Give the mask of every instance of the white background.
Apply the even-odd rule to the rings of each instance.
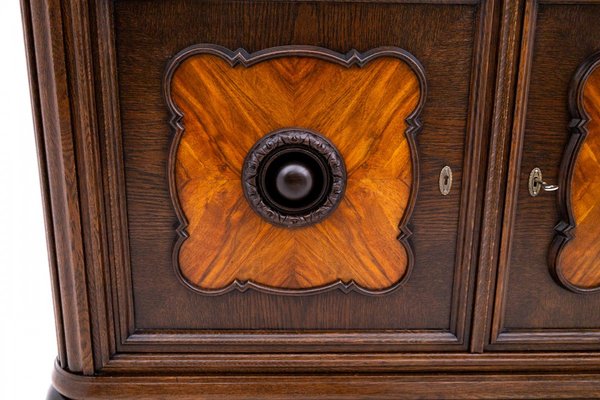
[[[43,400],[50,385],[50,377],[57,351],[48,263],[35,141],[32,119],[20,6],[18,0],[0,0],[0,357],[0,399]]]

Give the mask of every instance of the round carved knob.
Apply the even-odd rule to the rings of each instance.
[[[309,225],[321,221],[334,211],[343,196],[346,180],[346,174],[344,164],[337,150],[327,139],[313,132],[299,129],[284,129],[266,136],[255,144],[246,157],[242,173],[244,193],[253,210],[272,223],[288,227]]]
[[[292,162],[284,166],[277,175],[276,182],[276,188],[283,197],[290,200],[298,200],[307,196],[313,187],[313,177],[309,168],[299,163]]]

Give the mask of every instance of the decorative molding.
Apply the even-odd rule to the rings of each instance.
[[[494,288],[501,241],[501,229],[503,221],[503,190],[511,137],[512,115],[510,111],[513,107],[516,95],[514,88],[516,82],[519,63],[519,52],[524,8],[521,1],[504,1],[502,5],[502,14],[496,75],[494,83],[496,92],[493,98],[493,116],[491,120],[491,136],[489,146],[488,163],[483,211],[483,223],[480,231],[481,245],[478,257],[478,274],[475,295],[470,350],[479,353],[483,352],[488,343],[491,321],[489,317],[493,312]]]
[[[408,227],[408,223],[412,214],[419,184],[419,165],[415,137],[422,127],[420,117],[426,98],[427,86],[423,67],[413,55],[402,49],[394,47],[380,47],[361,53],[354,49],[345,54],[315,46],[284,46],[269,48],[249,54],[245,49],[230,50],[216,44],[197,44],[184,49],[173,57],[168,63],[163,83],[163,94],[171,116],[169,121],[174,133],[167,163],[170,195],[179,224],[176,230],[178,237],[173,249],[172,262],[177,275],[184,285],[196,292],[206,295],[219,295],[235,290],[242,292],[251,289],[267,293],[283,295],[304,295],[315,294],[337,289],[345,293],[354,291],[367,295],[382,295],[392,292],[408,279],[414,263],[414,257],[409,240],[412,233]],[[292,56],[312,57],[341,65],[347,68],[354,66],[362,67],[372,60],[384,57],[393,57],[405,62],[415,74],[419,82],[420,92],[418,104],[405,121],[407,125],[405,133],[409,145],[412,163],[412,184],[407,206],[399,224],[400,233],[396,239],[405,247],[408,261],[405,274],[397,283],[383,290],[370,290],[357,285],[354,281],[344,282],[340,280],[324,286],[306,289],[284,289],[262,285],[251,280],[243,281],[236,279],[223,289],[215,290],[206,290],[188,281],[182,274],[179,265],[179,253],[182,246],[189,236],[187,230],[188,222],[181,206],[176,186],[175,169],[178,147],[185,130],[183,122],[183,113],[175,103],[171,95],[171,82],[177,68],[188,58],[200,54],[208,54],[217,56],[228,62],[231,67],[238,65],[249,67],[263,61]]]
[[[208,332],[200,330],[181,330],[175,333],[165,333],[158,330],[140,330],[129,337],[126,343],[128,351],[135,352],[138,347],[167,349],[171,352],[177,353],[193,344],[196,351],[205,352],[213,352],[214,348],[243,346],[248,352],[304,352],[308,349],[328,347],[332,352],[352,352],[359,342],[363,351],[397,351],[398,346],[403,346],[403,350],[407,352],[427,350],[428,351],[439,351],[447,349],[449,345],[461,345],[460,339],[453,333],[445,330],[385,330],[349,332],[344,330],[320,332],[303,332],[291,331],[258,333],[252,330],[238,331],[217,330]]]
[[[44,136],[44,120],[42,110],[43,95],[47,95],[40,87],[40,83],[43,78],[38,74],[38,64],[44,65],[44,60],[37,60],[36,51],[36,42],[34,34],[34,26],[33,17],[32,7],[35,3],[31,1],[21,1],[21,9],[26,51],[32,109],[32,113],[40,179],[44,220],[46,231],[46,238],[54,314],[56,330],[58,355],[57,360],[58,365],[67,366],[67,346],[65,342],[65,333],[64,328],[65,324],[61,302],[61,294],[59,278],[60,273],[56,251],[57,242],[54,236],[52,209],[49,179],[49,172],[47,166],[46,146]]]
[[[304,129],[283,129],[266,136],[259,140],[249,152],[244,162],[242,174],[242,183],[245,195],[252,209],[269,222],[286,227],[300,227],[318,223],[335,211],[343,196],[346,183],[346,172],[343,159],[333,144],[322,136]],[[273,152],[291,146],[300,146],[321,157],[329,170],[327,190],[324,197],[315,207],[300,215],[290,215],[270,205],[261,193],[259,174],[262,164]]]
[[[502,331],[506,290],[508,279],[513,230],[515,224],[520,178],[520,174],[523,144],[525,135],[525,127],[534,44],[535,29],[537,20],[538,2],[534,1],[525,2],[523,14],[523,18],[516,78],[516,92],[514,96],[514,105],[510,131],[506,133],[510,148],[507,154],[508,162],[508,168],[504,170],[506,175],[506,189],[504,199],[504,208],[501,214],[501,234],[500,238],[495,295],[491,300],[493,303],[491,323],[491,344],[495,343]],[[503,112],[511,112],[506,108]]]
[[[306,353],[273,353],[252,354],[220,353],[191,353],[187,355],[162,353],[132,353],[120,354],[113,358],[103,370],[103,374],[122,374],[134,371],[140,374],[155,374],[173,369],[192,374],[198,371],[204,371],[212,373],[226,372],[233,373],[245,373],[251,368],[256,373],[321,373],[350,372],[354,373],[397,372],[405,373],[416,372],[446,372],[450,370],[456,370],[472,372],[512,372],[534,370],[541,372],[575,371],[582,372],[596,370],[600,365],[600,354],[585,352],[564,352],[542,353],[533,352],[483,353],[417,353],[372,352],[360,353],[342,352],[322,354]]]
[[[105,176],[104,191],[108,199],[105,211],[108,229],[106,234],[110,249],[108,265],[105,272],[113,292],[107,295],[107,308],[111,333],[108,337],[111,346],[109,357],[116,352],[119,347],[135,329],[131,269],[128,214],[126,196],[123,139],[121,123],[118,74],[115,42],[113,2],[95,2],[92,13],[95,17],[94,35],[96,42],[92,39],[90,46],[98,49],[97,56],[94,60],[99,75],[97,92],[99,96],[98,104],[99,112],[99,127],[101,134],[107,138],[103,142]]]
[[[460,399],[473,399],[524,398],[533,395],[542,398],[596,398],[600,393],[600,374],[587,372],[576,374],[563,372],[529,373],[520,372],[514,373],[474,372],[470,374],[458,373],[454,371],[443,374],[395,374],[382,372],[364,375],[350,372],[331,374],[317,374],[312,371],[304,375],[282,374],[250,374],[243,372],[228,374],[180,375],[177,370],[164,371],[161,375],[102,376],[86,377],[71,373],[55,365],[52,380],[54,387],[62,394],[70,398],[119,399],[143,399],[154,398],[187,399],[197,397],[200,392],[204,399],[250,399],[254,398],[275,399],[296,397],[301,392],[306,399],[323,399],[327,398],[346,399],[366,398],[389,399],[453,398]]]
[[[73,59],[83,55],[75,49],[66,47],[67,32],[79,31],[83,22],[81,16],[76,11],[72,21],[67,18],[73,10],[68,7],[63,8],[58,0],[33,0],[28,3],[32,22],[33,47],[29,62],[35,61],[38,93],[34,95],[40,108],[33,112],[40,117],[36,128],[44,130],[36,132],[42,140],[37,143],[40,159],[46,162],[39,165],[46,171],[48,195],[44,197],[46,209],[52,212],[46,221],[51,251],[52,263],[56,265],[55,285],[56,306],[61,305],[56,315],[62,315],[62,326],[58,332],[61,351],[61,364],[71,371],[92,375],[94,370],[94,359],[93,316],[88,288],[88,275],[84,237],[89,225],[83,220],[82,207],[89,205],[82,201],[82,193],[91,187],[79,187],[81,179],[89,178],[88,171],[79,171],[76,154],[80,151],[78,144],[82,137],[89,140],[94,133],[91,129],[82,132],[80,122],[92,118],[85,109],[79,121],[73,110],[86,108],[85,96],[89,87],[82,88],[79,97],[71,94],[73,81],[69,79],[72,67],[80,73],[79,64],[72,66]]]
[[[596,52],[581,64],[575,74],[569,89],[569,110],[572,118],[569,125],[570,138],[566,146],[560,169],[558,199],[558,205],[561,217],[555,228],[556,234],[550,248],[549,259],[551,272],[555,279],[564,287],[576,293],[590,293],[600,291],[600,286],[588,288],[575,285],[565,277],[559,263],[559,259],[565,246],[573,239],[572,231],[576,226],[571,201],[572,181],[576,163],[582,146],[588,134],[588,125],[590,118],[583,105],[584,90],[589,77],[600,65],[600,52]]]

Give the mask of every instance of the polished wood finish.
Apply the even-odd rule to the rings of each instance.
[[[600,162],[598,158],[600,151],[600,53],[592,56],[578,69],[573,81],[570,96],[570,108],[573,119],[570,124],[572,136],[567,146],[561,166],[560,186],[563,193],[559,193],[561,212],[564,218],[556,228],[559,233],[555,239],[551,251],[550,259],[558,280],[568,288],[576,292],[590,292],[600,288],[600,210],[598,206],[600,197]]]
[[[174,175],[177,199],[185,218],[180,230],[183,239],[176,245],[174,258],[185,280],[205,292],[219,293],[236,288],[244,291],[249,287],[298,294],[308,289],[356,289],[366,293],[384,293],[396,287],[409,269],[413,256],[407,242],[406,224],[414,201],[418,162],[412,137],[420,126],[417,119],[423,104],[425,80],[421,65],[403,50],[388,48],[375,49],[363,54],[351,51],[346,56],[320,48],[293,47],[268,49],[248,56],[212,46],[197,46],[182,52],[169,67],[167,77],[174,106],[181,114],[181,131],[175,140]],[[242,193],[241,173],[243,161],[253,145],[268,133],[294,127],[320,133],[339,150],[347,172],[347,186],[340,205],[334,213],[316,225],[294,229],[281,228],[262,219],[253,211]],[[233,66],[241,58],[245,66]]]
[[[595,2],[526,1],[524,12],[517,83],[507,176],[497,274],[494,297],[488,299],[492,316],[488,321],[489,343],[483,347],[489,350],[527,351],[532,350],[600,350],[600,315],[597,311],[600,306],[600,297],[596,294],[583,295],[567,289],[554,275],[552,248],[557,226],[561,219],[560,199],[555,192],[530,197],[528,190],[528,176],[534,166],[543,170],[544,180],[554,184],[559,183],[561,163],[571,135],[569,127],[572,117],[569,112],[569,93],[572,81],[580,65],[597,51],[600,33],[595,22],[600,16],[600,2]],[[563,30],[563,26],[579,26],[578,30]]]
[[[476,4],[349,3],[255,2],[201,2],[181,0],[167,3],[116,2],[114,11],[119,95],[118,100],[122,135],[114,137],[112,130],[106,130],[110,140],[123,141],[123,183],[106,190],[126,195],[126,231],[116,234],[115,247],[126,240],[124,262],[115,261],[112,276],[132,276],[131,284],[115,279],[123,304],[118,314],[122,330],[121,349],[153,351],[167,347],[172,351],[210,351],[216,339],[224,348],[283,351],[331,350],[352,352],[358,342],[374,351],[438,351],[449,348],[464,348],[469,321],[467,304],[472,295],[474,232],[478,224],[481,170],[474,167],[480,163],[486,130],[481,127],[486,116],[469,110],[485,109],[486,86],[479,83],[488,76],[481,73],[480,48],[488,46],[490,39],[479,39],[479,31],[472,31],[483,14],[487,17],[491,6],[480,7]],[[216,43],[229,49],[243,48],[249,53],[284,45],[317,45],[344,55],[353,48],[363,53],[390,43],[413,54],[423,64],[429,88],[422,114],[423,128],[416,137],[420,172],[419,189],[408,228],[413,234],[408,238],[415,257],[412,272],[399,289],[382,296],[367,296],[335,290],[312,296],[271,296],[254,290],[232,291],[220,296],[202,296],[180,283],[172,258],[178,222],[168,185],[168,153],[174,137],[167,105],[162,90],[167,66],[179,51],[197,43]],[[439,171],[447,164],[455,171],[451,195],[441,197],[438,187]],[[370,24],[355,24],[355,15],[362,15]],[[339,35],[341,25],[353,36]],[[441,32],[453,40],[439,40]],[[281,24],[293,14],[293,23]],[[215,19],[224,19],[220,27],[214,24]],[[395,216],[395,233],[401,216]],[[262,337],[254,331],[271,332]],[[164,34],[166,28],[179,34]],[[443,143],[444,153],[437,151]],[[118,160],[119,153],[110,156]]]
[[[600,396],[600,374],[590,373],[571,375],[558,373],[546,374],[533,373],[525,374],[462,374],[450,373],[430,375],[417,374],[401,375],[388,374],[352,375],[291,375],[287,374],[265,375],[240,374],[225,376],[178,376],[88,377],[72,374],[59,368],[54,370],[53,381],[57,383],[58,390],[76,399],[175,399],[295,399],[396,399],[540,399],[595,398]],[[176,386],[172,385],[174,380],[181,383]]]
[[[598,293],[575,293],[553,279],[548,254],[561,204],[554,193],[529,198],[525,181],[533,165],[543,168],[547,182],[556,183],[569,136],[568,85],[580,64],[598,51],[600,6],[599,0],[510,0],[270,1],[22,0],[45,202],[60,350],[52,383],[60,394],[73,398],[378,398],[597,398],[600,379]],[[397,290],[379,297],[333,290],[324,293],[288,296],[247,289],[209,297],[181,284],[171,259],[180,221],[174,210],[169,185],[169,153],[174,137],[163,86],[166,68],[178,51],[199,43],[214,43],[229,49],[245,48],[249,54],[279,46],[318,46],[344,55],[354,47],[360,54],[385,45],[406,49],[422,63],[428,87],[422,114],[422,130],[415,138],[419,169],[418,192],[408,227],[415,260],[411,274]],[[451,165],[455,180],[450,195],[442,196],[437,185],[440,169]]]
[[[497,92],[494,100],[492,128],[494,133],[490,139],[489,152],[489,164],[486,177],[487,184],[484,200],[484,223],[481,230],[481,236],[490,239],[482,241],[478,259],[479,263],[476,295],[474,303],[474,317],[472,329],[471,351],[482,353],[489,340],[490,320],[488,316],[493,312],[493,305],[495,277],[499,260],[500,246],[499,240],[502,224],[503,197],[506,181],[507,166],[506,162],[511,136],[512,113],[507,111],[513,108],[516,100],[513,88],[517,81],[517,72],[519,61],[519,51],[522,29],[521,23],[524,11],[523,1],[509,1],[503,3],[498,63],[495,83]]]

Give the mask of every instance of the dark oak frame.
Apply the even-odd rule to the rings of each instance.
[[[511,218],[514,189],[510,184],[503,198],[507,169],[509,183],[518,167],[518,156],[508,163],[508,150],[522,144],[522,128],[526,97],[527,56],[530,52],[536,3],[519,0],[421,0],[410,3],[467,4],[480,6],[471,90],[469,123],[470,139],[467,147],[459,242],[455,280],[451,332],[412,332],[404,334],[356,334],[304,335],[291,353],[252,353],[285,348],[294,338],[290,335],[209,334],[135,331],[128,269],[127,221],[122,166],[115,52],[112,25],[112,2],[85,0],[22,0],[37,140],[43,191],[58,336],[58,357],[52,383],[61,393],[76,398],[165,398],[193,398],[200,393],[207,398],[222,398],[226,391],[230,398],[279,397],[301,393],[306,398],[369,396],[379,398],[415,397],[512,398],[532,395],[547,398],[600,396],[600,354],[573,351],[526,353],[481,353],[498,343],[516,341],[535,349],[535,343],[565,345],[598,340],[598,332],[523,333],[509,338],[498,334],[498,319],[491,320],[501,309],[505,232],[500,230],[503,218]],[[305,353],[299,350],[304,345],[325,349],[340,342],[364,344],[367,353],[354,354],[338,346],[338,352]],[[248,350],[244,353],[213,353],[227,343]],[[487,160],[487,172],[470,167]],[[488,139],[482,133],[490,125],[492,133]],[[187,354],[161,353],[167,345],[170,351]],[[385,352],[393,344],[400,352]],[[432,351],[428,353],[402,353],[406,351]],[[507,351],[523,348],[503,346]],[[477,272],[471,265],[478,259]],[[483,238],[478,245],[476,234]]]
[[[427,96],[427,83],[423,66],[413,55],[403,49],[392,47],[380,47],[361,53],[354,49],[344,55],[328,49],[314,46],[284,46],[264,49],[251,54],[243,49],[231,50],[215,44],[197,44],[182,50],[169,61],[163,83],[163,94],[171,116],[170,123],[174,133],[168,159],[168,172],[170,195],[179,223],[176,229],[178,239],[174,246],[172,259],[177,276],[186,287],[204,295],[219,295],[234,290],[245,291],[249,289],[282,295],[305,295],[321,293],[332,290],[340,290],[345,293],[354,291],[367,295],[381,295],[389,293],[400,287],[409,278],[414,262],[414,256],[409,239],[412,233],[408,226],[416,199],[419,183],[419,172],[418,151],[416,146],[415,137],[422,128],[420,117]],[[415,108],[406,119],[407,128],[404,134],[407,139],[411,155],[412,173],[412,184],[408,201],[404,214],[400,216],[398,241],[403,245],[407,255],[407,270],[400,280],[388,288],[380,290],[369,290],[358,285],[354,281],[346,282],[339,280],[321,287],[294,290],[264,286],[251,280],[242,282],[236,279],[224,288],[213,290],[206,290],[190,282],[182,275],[179,263],[179,253],[182,245],[189,236],[187,231],[188,221],[181,207],[176,187],[175,168],[179,143],[186,130],[183,123],[184,116],[171,97],[171,81],[178,67],[189,58],[201,54],[215,55],[228,62],[231,67],[238,65],[248,68],[261,62],[283,57],[311,57],[338,64],[347,68],[355,66],[362,67],[371,61],[383,57],[395,58],[407,64],[418,79],[420,91],[419,100]],[[248,200],[252,207],[253,202]]]

